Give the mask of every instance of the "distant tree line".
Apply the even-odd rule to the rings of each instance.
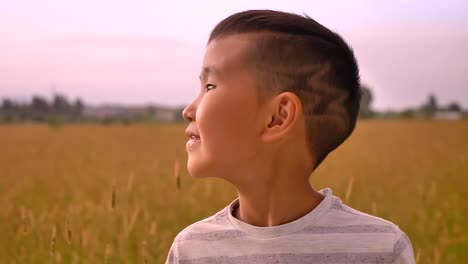
[[[83,101],[79,98],[71,101],[65,96],[61,94],[54,94],[53,98],[49,101],[45,98],[37,95],[33,96],[30,102],[19,102],[9,98],[3,98],[0,107],[0,121],[5,123],[26,121],[47,122],[63,122],[78,121],[82,119],[82,114],[85,107]]]
[[[184,107],[174,108],[150,106],[131,107],[121,106],[109,106],[87,107],[80,98],[70,100],[62,94],[56,92],[49,101],[42,96],[34,95],[29,102],[20,102],[7,98],[1,99],[0,112],[0,123],[13,123],[29,121],[36,122],[47,122],[53,124],[57,123],[76,122],[99,122],[105,124],[117,122],[129,123],[140,122],[179,122],[183,121],[182,112]],[[372,108],[372,104],[374,97],[370,88],[365,85],[361,85],[361,99],[359,113],[359,118],[363,119],[378,118],[432,118],[436,117],[449,118],[455,118],[468,117],[468,115],[457,102],[453,102],[445,106],[440,106],[436,97],[434,94],[430,94],[425,102],[418,107],[410,108],[399,111],[392,111],[380,112],[376,111]]]
[[[57,93],[49,100],[41,96],[35,95],[28,102],[22,102],[8,98],[1,99],[0,112],[0,123],[40,122],[42,123],[57,124],[77,122],[97,122],[103,124],[122,123],[127,124],[139,122],[176,122],[183,121],[182,115],[183,107],[175,108],[152,106],[139,106],[133,107],[113,105],[90,106],[86,106],[82,99],[69,100],[65,95]]]
[[[359,114],[359,118],[365,119],[374,118],[401,118],[405,119],[414,118],[432,118],[437,117],[438,114],[443,117],[448,117],[450,113],[454,117],[458,116],[467,118],[467,114],[457,102],[452,102],[445,106],[440,106],[435,95],[431,93],[428,96],[427,100],[422,105],[415,107],[404,109],[401,111],[393,111],[379,112],[372,109],[373,94],[370,88],[363,84],[361,87],[362,94]]]
[[[359,114],[359,118],[370,118],[375,117],[376,113],[372,108],[373,95],[370,89],[366,85],[362,85],[361,88],[362,93],[361,96],[360,107]]]

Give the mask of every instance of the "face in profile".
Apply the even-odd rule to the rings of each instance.
[[[257,102],[256,83],[253,73],[249,71],[244,58],[245,50],[248,46],[248,39],[239,35],[232,35],[212,41],[206,49],[200,76],[200,93],[183,111],[184,118],[190,122],[185,133],[190,137],[186,145],[188,156],[187,170],[194,177],[217,177],[229,179],[227,175],[241,175],[243,170],[256,155],[261,125],[259,118],[259,106]]]

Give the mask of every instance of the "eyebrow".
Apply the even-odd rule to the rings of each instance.
[[[215,75],[219,75],[219,70],[212,66],[205,66],[204,68],[203,66],[202,72],[199,77],[200,80],[208,75],[212,74]]]

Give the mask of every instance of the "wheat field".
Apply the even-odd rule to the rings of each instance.
[[[89,124],[56,126],[24,124],[0,126],[0,263],[164,263],[174,236],[186,226],[211,215],[223,208],[237,196],[231,184],[218,179],[193,180],[188,174],[185,167],[186,159],[184,130],[187,124],[93,125]],[[316,189],[328,187],[347,204],[359,210],[385,218],[398,224],[411,238],[417,263],[464,263],[468,257],[468,149],[468,121],[359,121],[353,134],[345,143],[332,153],[310,178]]]

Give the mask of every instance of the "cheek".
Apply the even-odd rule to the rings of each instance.
[[[203,145],[208,148],[212,151],[216,150],[215,146],[222,147],[228,147],[225,145],[229,143],[227,139],[236,131],[232,131],[232,128],[235,127],[234,121],[230,115],[229,117],[229,111],[226,111],[226,108],[218,104],[211,103],[202,106],[198,109],[199,117],[197,121]]]
[[[202,148],[211,155],[213,159],[235,159],[242,158],[243,154],[248,154],[250,148],[252,148],[255,124],[254,123],[255,111],[246,98],[222,96],[219,100],[210,101],[200,105],[198,111],[198,126],[202,139]],[[214,96],[209,99],[215,99]]]

